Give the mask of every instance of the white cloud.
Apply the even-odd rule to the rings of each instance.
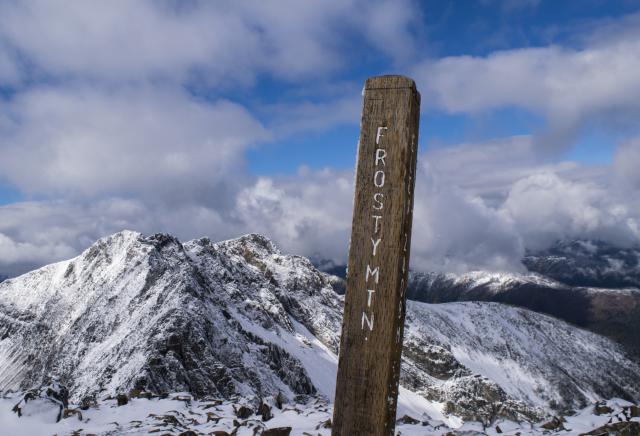
[[[16,93],[3,97],[0,113],[0,178],[36,200],[0,207],[0,272],[14,273],[74,255],[101,236],[126,228],[149,233],[170,232],[184,240],[205,235],[219,240],[250,232],[261,232],[276,240],[287,252],[345,260],[351,222],[353,191],[353,172],[301,170],[297,176],[253,178],[243,169],[245,151],[262,141],[357,120],[362,100],[353,84],[327,83],[326,78],[351,62],[349,41],[362,40],[396,65],[403,66],[417,52],[413,31],[418,25],[411,1],[332,0],[325,2],[180,2],[127,1],[54,3],[36,0],[24,2],[0,2],[0,86],[12,85]],[[546,161],[537,149],[540,141],[559,148],[588,120],[634,119],[640,112],[640,39],[634,27],[640,16],[624,19],[622,32],[601,29],[602,37],[588,40],[582,48],[545,47],[501,51],[485,57],[459,56],[421,63],[415,70],[426,107],[434,105],[451,112],[478,113],[513,105],[547,118],[548,129],[542,137],[524,136],[430,150],[421,157],[416,195],[412,261],[414,268],[459,271],[473,269],[518,270],[525,247],[535,248],[563,237],[595,237],[622,243],[638,242],[640,214],[637,171],[640,155],[637,141],[621,146],[612,166],[586,167],[573,162]],[[276,101],[254,102],[254,110],[268,120],[266,128],[245,106],[217,97],[219,88],[245,90],[264,74],[272,79],[314,84]],[[207,90],[207,98],[196,97],[185,90]],[[503,1],[503,8],[513,8],[513,2]]]
[[[515,231],[512,221],[502,211],[487,206],[483,199],[451,183],[436,170],[437,160],[432,160],[431,163],[424,162],[419,169],[416,187],[411,260],[412,266],[418,270],[460,272],[479,269],[497,271],[517,271],[523,269],[519,261],[525,250],[521,239]]]
[[[544,248],[560,238],[587,238],[602,239],[624,246],[640,242],[640,210],[637,199],[619,191],[611,182],[615,170],[613,166],[586,167],[573,162],[543,162],[534,151],[530,137],[514,137],[477,144],[465,144],[444,149],[434,149],[421,156],[416,187],[412,251],[412,266],[417,269],[459,272],[478,269],[497,271],[522,271],[520,260],[527,249]],[[293,179],[263,178],[239,195],[237,210],[239,221],[248,228],[272,236],[288,251],[308,255],[319,253],[338,261],[345,261],[350,228],[353,193],[352,172],[338,173],[328,170],[319,172],[304,171]]]
[[[619,127],[624,121],[635,122],[636,117],[630,115],[640,113],[640,76],[636,73],[640,68],[640,41],[638,29],[640,14],[617,23],[622,27],[617,37],[608,37],[598,41],[592,40],[583,48],[577,49],[555,46],[506,50],[492,53],[486,57],[466,56],[457,56],[425,61],[415,67],[414,72],[425,100],[449,112],[476,114],[485,111],[508,107],[517,107],[525,109],[545,118],[547,122],[546,131],[538,138],[547,148],[567,148],[571,143],[571,138],[586,122],[595,120],[604,121]]]
[[[272,74],[279,79],[296,80],[302,77],[318,77],[341,66],[349,48],[347,35],[356,35],[392,58],[397,54],[406,58],[412,39],[407,27],[416,24],[410,1],[392,1],[334,0],[318,2],[280,1],[161,2],[116,0],[105,2],[66,1],[62,4],[43,0],[31,0],[23,2],[1,2],[0,7],[0,38],[36,67],[39,74],[121,81],[145,79],[186,81],[194,78],[215,85],[231,86],[237,83],[251,83],[259,73]]]
[[[563,174],[572,172],[580,167],[576,162],[552,162],[541,158],[536,152],[532,137],[527,135],[496,139],[480,143],[463,143],[454,147],[436,148],[427,150],[425,157],[432,165],[432,171],[436,171],[443,182],[457,186],[469,194],[480,197],[491,206],[495,207],[506,200],[511,184],[524,177],[543,171],[557,172]]]
[[[122,193],[156,197],[170,195],[172,199],[187,196],[195,189],[215,186],[238,174],[239,164],[247,147],[268,137],[267,130],[241,106],[221,99],[212,103],[196,100],[181,92],[165,89],[137,87],[133,89],[110,91],[88,88],[50,88],[34,89],[22,93],[0,108],[0,151],[3,157],[0,163],[2,177],[24,192],[49,195],[54,194],[92,195]],[[172,192],[177,187],[183,192]]]
[[[208,235],[216,241],[236,236],[245,232],[245,227],[222,215],[224,210],[195,203],[175,205],[116,197],[109,198],[88,201],[50,200],[17,203],[0,207],[0,271],[5,274],[18,274],[41,265],[73,257],[103,236],[125,229],[131,229],[145,233],[168,232],[184,240]]]
[[[551,164],[537,161],[527,138],[518,137],[481,144],[467,144],[443,150],[432,150],[420,158],[415,201],[412,253],[412,267],[417,269],[459,272],[478,269],[520,271],[522,267],[519,262],[526,248],[542,248],[559,238],[597,238],[628,246],[640,242],[640,202],[629,186],[623,190],[615,183],[614,166],[591,168],[571,163]],[[100,236],[127,228],[149,233],[170,232],[184,240],[206,235],[215,240],[233,237],[250,232],[260,232],[274,239],[286,252],[310,256],[317,255],[345,262],[350,231],[353,195],[353,172],[329,170],[314,171],[302,168],[297,175],[288,177],[238,178],[239,183],[222,204],[209,198],[217,192],[204,189],[193,193],[190,201],[166,202],[147,197],[49,201],[21,203],[0,207],[0,233],[4,235],[3,248],[20,253],[0,259],[0,270],[10,273],[77,253]],[[504,171],[505,159],[518,163],[511,171]],[[31,247],[43,247],[37,256]]]
[[[306,255],[319,255],[339,261],[344,261],[346,254],[346,244],[350,235],[353,194],[353,180],[351,172],[338,172],[330,170],[315,172],[305,170],[295,178],[275,180],[271,178],[261,178],[256,183],[239,194],[236,210],[239,219],[247,229],[269,235],[282,245],[285,250]]]
[[[619,188],[628,193],[638,192],[640,189],[640,173],[637,168],[640,168],[640,138],[635,138],[620,146],[614,156],[613,168],[613,172],[616,184]]]
[[[531,249],[543,249],[558,239],[569,238],[588,238],[603,239],[622,245],[637,243],[640,239],[640,235],[637,230],[640,217],[631,215],[623,203],[617,201],[616,196],[605,187],[590,183],[581,183],[563,179],[552,173],[541,173],[520,180],[514,184],[503,207],[515,224],[527,247]]]

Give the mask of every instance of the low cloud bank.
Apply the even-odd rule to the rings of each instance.
[[[451,148],[431,151],[421,155],[416,190],[412,252],[412,264],[415,269],[460,272],[479,269],[498,271],[522,271],[520,259],[527,248],[540,250],[558,239],[571,238],[601,239],[623,246],[640,243],[640,211],[636,179],[623,175],[640,164],[640,141],[625,143],[619,149],[611,166],[588,167],[569,162],[542,163],[537,160],[530,137],[516,137],[480,144],[466,144]],[[180,199],[160,201],[153,196],[143,197],[110,196],[106,198],[24,202],[0,207],[0,272],[15,274],[39,265],[72,256],[103,235],[127,228],[149,233],[161,231],[174,233],[184,240],[206,235],[216,239],[224,239],[250,232],[260,232],[272,238],[287,252],[327,258],[339,262],[345,262],[350,232],[353,194],[353,173],[330,170],[314,171],[303,169],[296,175],[284,178],[252,178],[247,175],[233,179],[237,184],[220,203],[212,200],[216,190],[208,191],[206,184],[195,185],[194,191]],[[504,165],[505,154],[513,166]],[[192,190],[191,181],[181,187]]]

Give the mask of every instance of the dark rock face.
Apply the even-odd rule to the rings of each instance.
[[[128,404],[129,399],[127,395],[125,394],[118,394],[116,397],[117,402],[118,406],[123,406],[127,404]]]
[[[636,436],[640,434],[640,422],[634,421],[629,422],[621,422],[609,424],[598,428],[591,431],[582,435],[586,436],[589,435],[596,436],[605,435],[628,436]]]

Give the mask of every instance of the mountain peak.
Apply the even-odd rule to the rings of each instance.
[[[261,234],[255,233],[249,233],[236,238],[220,242],[214,245],[221,247],[242,249],[248,249],[257,251],[263,254],[279,255],[282,253],[277,246],[267,237]]]
[[[207,237],[181,244],[172,234],[146,236],[125,230],[99,240],[78,258],[45,267],[0,285],[0,390],[29,388],[41,384],[48,374],[56,375],[70,390],[72,399],[98,398],[138,388],[160,393],[188,391],[197,397],[289,397],[322,395],[330,399],[334,393],[343,300],[335,293],[328,276],[317,271],[305,257],[282,255],[275,245],[263,235],[251,234],[214,244]],[[607,339],[594,336],[563,322],[528,311],[487,303],[438,305],[409,303],[403,364],[403,384],[413,389],[425,408],[428,400],[471,405],[447,409],[452,415],[472,417],[477,404],[490,404],[479,413],[490,422],[498,409],[534,419],[540,408],[550,410],[552,400],[562,407],[573,407],[595,398],[624,394],[634,399],[639,397],[640,367],[625,358],[619,346]],[[490,381],[503,361],[509,371]],[[567,352],[582,363],[574,367],[566,358]],[[530,380],[526,393],[517,387]],[[538,348],[549,352],[544,355],[535,352]]]

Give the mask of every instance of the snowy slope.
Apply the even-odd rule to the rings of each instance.
[[[601,241],[583,240],[566,240],[557,242],[546,250],[529,253],[521,260],[530,272],[524,274],[478,271],[461,274],[426,272],[411,272],[407,294],[409,299],[432,303],[459,301],[493,301],[516,305],[551,315],[618,341],[640,363],[640,247],[621,248]],[[344,277],[345,267],[322,259],[315,259],[319,269],[339,276],[334,279],[339,282]]]
[[[0,389],[24,389],[43,383],[53,374],[70,388],[73,402],[90,396],[104,397],[138,387],[157,392],[187,391],[199,398],[269,397],[280,393],[288,398],[333,397],[343,300],[332,290],[332,278],[316,270],[306,258],[282,255],[269,240],[257,234],[215,244],[205,238],[183,244],[169,235],[144,236],[127,230],[100,240],[77,258],[51,265],[0,284]],[[640,367],[625,358],[618,344],[541,314],[496,304],[453,303],[442,305],[408,304],[407,338],[403,362],[402,389],[399,414],[419,416],[423,413],[454,425],[459,417],[489,422],[498,417],[533,420],[552,410],[579,407],[596,398],[620,397],[635,400],[640,397]]]
[[[627,352],[635,356],[635,361],[640,362],[640,291],[636,288],[619,288],[615,289],[575,287],[536,273],[518,274],[508,273],[470,272],[462,275],[435,273],[412,273],[407,294],[409,299],[432,303],[459,301],[491,301],[515,305],[551,315],[608,337],[624,345]]]
[[[544,408],[550,403],[576,409],[603,398],[626,397],[630,400],[638,399],[639,386],[636,376],[639,366],[628,362],[620,348],[604,337],[576,328],[553,318],[526,310],[495,303],[484,303],[474,302],[431,305],[412,302],[405,342],[409,347],[419,342],[439,343],[449,348],[456,360],[475,374],[479,374],[491,380],[504,389],[509,398]],[[435,389],[433,384],[422,389]]]

